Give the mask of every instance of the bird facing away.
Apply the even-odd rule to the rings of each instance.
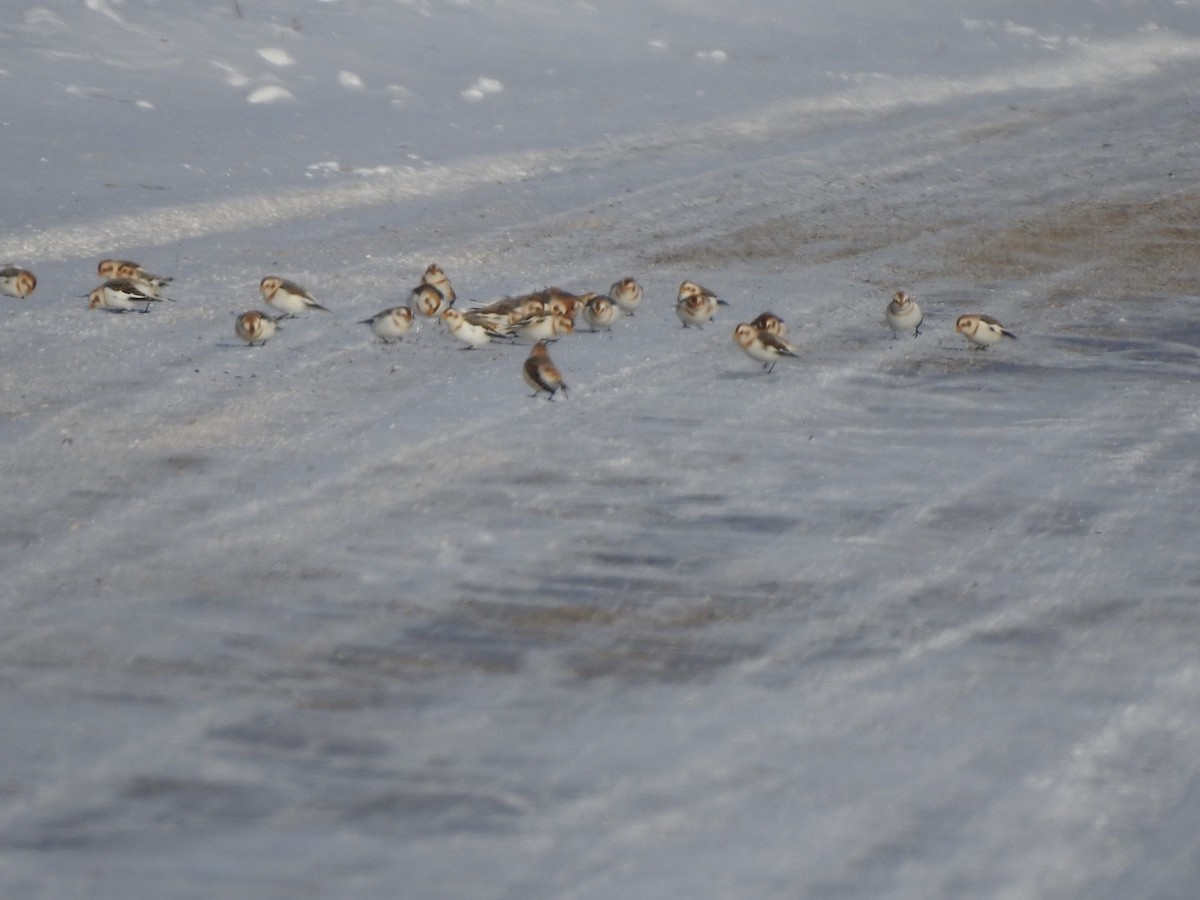
[[[609,290],[609,296],[623,312],[631,316],[642,302],[644,294],[642,286],[632,277],[627,276],[613,283]]]
[[[550,358],[545,340],[541,340],[534,345],[523,366],[523,376],[526,383],[535,390],[532,396],[536,397],[543,391],[547,392],[547,399],[552,400],[556,392],[561,389],[564,395],[569,397],[568,386],[564,383],[560,372]]]

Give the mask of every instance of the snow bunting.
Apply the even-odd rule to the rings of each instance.
[[[263,344],[276,333],[278,327],[276,321],[264,313],[256,311],[248,311],[239,315],[235,321],[235,334],[250,346],[257,344]]]
[[[907,332],[911,330],[914,337],[919,336],[920,327],[923,321],[923,314],[918,304],[903,291],[897,291],[885,309],[885,319],[888,326],[893,332],[893,340],[902,332]]]
[[[484,326],[467,320],[463,312],[453,309],[448,309],[441,314],[440,318],[448,327],[453,337],[467,345],[464,349],[470,349],[482,346],[490,342],[495,334]]]
[[[752,358],[763,363],[763,368],[770,373],[778,359],[785,356],[796,357],[795,348],[792,344],[773,334],[748,323],[741,323],[734,329],[733,338],[746,354]]]
[[[27,270],[10,265],[0,268],[0,292],[8,296],[20,299],[24,298],[34,291],[37,285],[37,280],[33,273]]]
[[[410,305],[413,309],[428,318],[433,318],[449,307],[444,305],[445,297],[437,287],[423,282],[411,291]]]
[[[637,307],[641,304],[644,292],[639,283],[632,277],[625,277],[612,284],[608,295],[622,311],[632,316]]]
[[[564,315],[547,312],[541,314],[530,316],[517,322],[514,327],[516,333],[526,340],[535,342],[541,340],[554,340],[561,336],[573,333],[574,329],[574,323],[570,318]]]
[[[783,320],[778,316],[770,312],[763,312],[749,323],[752,327],[782,338],[786,335],[787,327]]]
[[[684,281],[679,288],[676,312],[684,327],[695,326],[700,329],[705,322],[713,321],[718,305],[728,305],[725,301],[717,298],[715,294],[695,282]]]
[[[445,303],[445,308],[452,307],[456,299],[456,294],[450,281],[440,266],[432,262],[425,271],[422,277],[422,284],[429,285],[435,288],[441,295]]]
[[[603,328],[610,330],[621,310],[609,296],[596,294],[589,294],[583,309],[583,316],[593,332]]]
[[[482,327],[493,337],[512,337],[515,327],[509,316],[503,313],[489,313],[473,309],[462,312],[465,322]]]
[[[413,312],[408,306],[398,306],[384,310],[365,320],[361,320],[358,324],[365,324],[370,326],[372,332],[385,343],[400,339],[411,330],[413,319]]]
[[[552,287],[546,289],[545,293],[548,299],[548,308],[550,312],[570,318],[574,322],[585,302],[584,298],[557,288]]]
[[[143,313],[148,312],[152,302],[160,302],[165,299],[151,292],[144,291],[141,286],[129,279],[110,279],[92,291],[88,296],[89,308],[123,312],[131,310],[137,310]]]
[[[174,279],[157,275],[148,271],[138,263],[129,260],[109,259],[102,259],[97,267],[97,271],[100,276],[107,279],[128,279],[139,285],[147,293],[158,293]]]
[[[523,376],[527,384],[534,389],[534,398],[544,391],[548,393],[547,400],[552,400],[557,390],[561,389],[564,395],[568,397],[568,386],[563,382],[561,374],[550,358],[545,340],[536,342],[523,365]]]
[[[1016,335],[1005,329],[1000,322],[991,316],[979,314],[968,314],[959,316],[956,322],[956,331],[964,335],[976,348],[982,350],[1006,337],[1016,340]]]
[[[294,282],[277,276],[267,276],[261,280],[259,289],[266,302],[285,315],[293,317],[310,310],[330,312],[327,308],[317,303],[307,290]]]
[[[530,294],[520,295],[516,297],[506,298],[495,302],[485,307],[480,307],[476,311],[483,313],[504,313],[515,324],[530,317],[543,314],[548,312],[546,296],[541,292],[537,292]]]

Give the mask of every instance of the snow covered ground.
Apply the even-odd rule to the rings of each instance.
[[[16,898],[922,898],[1192,898],[1200,878],[1200,540],[1198,153],[1199,3],[1101,0],[798,4],[790,0],[488,0],[19,0],[0,22],[0,127],[5,149],[0,261],[31,267],[40,285],[25,301],[0,296],[0,573],[0,896]],[[571,335],[553,345],[570,399],[532,400],[519,375],[525,346],[461,351],[438,326],[384,347],[357,320],[399,301],[436,260],[453,278],[462,305],[546,286],[600,291],[625,274],[646,285],[646,304],[607,333]],[[98,258],[126,256],[173,277],[172,302],[141,316],[87,310]],[[335,312],[290,320],[265,347],[244,348],[232,328],[267,273],[297,279]],[[734,325],[768,308],[786,318],[802,355],[765,376],[729,339]],[[672,298],[685,277],[711,287],[731,304],[703,331],[680,328]],[[952,327],[964,311],[998,316],[1020,339],[975,353]],[[891,341],[882,310],[897,288],[913,293],[927,314],[921,337]]]

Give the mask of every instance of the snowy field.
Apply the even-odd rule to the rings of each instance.
[[[26,300],[0,296],[0,572],[0,896],[10,899],[727,898],[1195,898],[1200,876],[1200,318],[1199,2],[1140,0],[798,3],[793,0],[16,0],[0,22],[0,131],[4,145],[0,261],[33,269],[39,286]],[[527,345],[464,350],[428,319],[401,344],[381,345],[358,320],[404,300],[431,261],[451,275],[462,306],[548,286],[599,291],[628,274],[646,286],[643,308],[604,333],[578,332],[552,345],[571,397],[534,400],[519,376]],[[87,309],[98,259],[128,257],[175,279],[166,302],[142,316]],[[266,346],[247,348],[233,336],[235,314],[263,306],[256,285],[268,273],[298,280],[332,311],[289,320]],[[730,340],[733,327],[767,309],[785,318],[800,352],[767,375]],[[672,306],[682,279],[706,284],[727,301],[710,328],[682,329]],[[974,352],[953,326],[970,311],[997,316],[1019,339]],[[925,309],[922,335],[892,341],[882,310],[900,288]]]

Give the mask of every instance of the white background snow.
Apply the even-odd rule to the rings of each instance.
[[[25,301],[0,296],[0,710],[0,895],[9,898],[964,898],[1194,898],[1200,878],[1200,472],[1199,169],[1200,3],[1163,0],[850,0],[596,0],[17,0],[0,19],[1,261],[34,269],[40,285]],[[464,304],[547,286],[600,291],[625,274],[647,287],[644,308],[603,334],[578,333],[553,345],[571,397],[535,401],[519,377],[524,346],[462,351],[436,326],[384,347],[357,320],[403,300],[430,261],[446,268]],[[264,348],[242,347],[232,328],[267,273],[296,279],[335,312],[290,320]],[[169,302],[143,316],[86,309],[103,256],[129,257],[175,279]],[[768,308],[787,319],[801,354],[766,376],[729,339],[734,325]],[[681,329],[671,305],[683,278],[711,287],[730,303],[706,330]],[[1020,338],[976,353],[952,329],[962,312],[994,314]],[[922,336],[891,341],[882,309],[897,288],[913,293],[927,314]]]

